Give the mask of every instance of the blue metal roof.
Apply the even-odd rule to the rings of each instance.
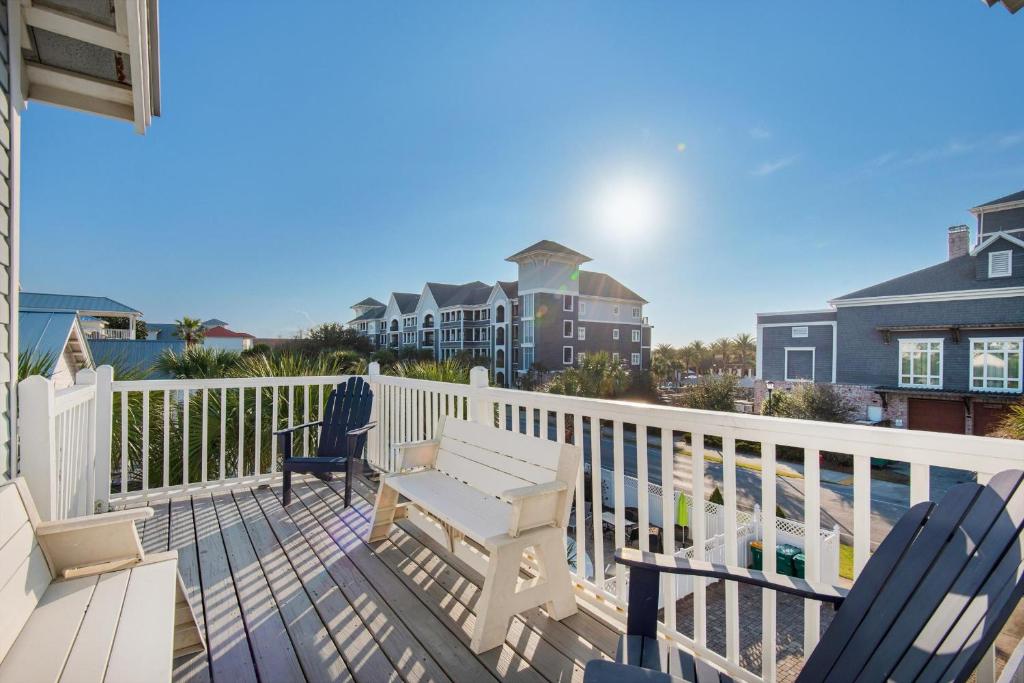
[[[65,312],[48,312],[20,311],[19,316],[19,354],[25,354],[34,359],[41,359],[47,356],[51,357],[51,364],[46,373],[47,378],[51,376],[64,351],[77,317],[75,313]]]
[[[106,297],[54,294],[27,292],[20,292],[20,310],[70,311],[77,312],[87,311],[91,313],[136,314],[141,315],[141,312]]]
[[[171,376],[153,371],[153,366],[166,349],[180,354],[185,348],[185,341],[90,339],[89,343],[96,366],[107,364],[115,367],[115,380],[117,368],[139,370],[146,373],[148,379],[169,379]]]

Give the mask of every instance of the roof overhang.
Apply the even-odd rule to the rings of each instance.
[[[1001,211],[1019,208],[1024,208],[1024,200],[1019,200],[1015,201],[1005,202],[1002,203],[977,206],[969,209],[969,212],[975,215],[996,211]]]
[[[137,133],[144,134],[153,117],[160,115],[158,0],[20,0],[21,25],[19,34],[23,69],[21,78],[22,96],[26,99],[132,122]]]
[[[969,253],[973,256],[988,248],[992,244],[1000,239],[1004,239],[1017,246],[1024,247],[1024,241],[1016,237],[1005,232],[1000,231],[992,234],[983,241],[975,246]]]
[[[1024,0],[983,0],[981,1],[990,7],[1000,3],[1012,14],[1020,10],[1024,5]]]

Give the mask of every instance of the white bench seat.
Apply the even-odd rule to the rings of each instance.
[[[435,428],[435,440],[398,445],[400,472],[382,475],[368,538],[370,543],[386,540],[396,519],[406,516],[410,505],[442,524],[450,551],[464,541],[472,541],[487,552],[488,563],[470,648],[477,654],[502,644],[512,616],[543,604],[551,618],[559,620],[574,614],[577,608],[566,557],[565,538],[570,504],[581,461],[581,449],[574,445],[556,443],[483,424],[443,417]],[[519,591],[519,574],[523,553],[532,547],[541,575]]]
[[[0,681],[44,682],[48,683],[170,681],[173,657],[198,651],[205,647],[177,573],[177,553],[146,554],[140,545],[134,521],[153,515],[149,508],[50,522],[40,521],[24,483],[19,480],[0,486],[0,512],[6,513],[0,527]]]
[[[459,527],[465,534],[481,543],[490,538],[507,534],[510,525],[512,509],[510,505],[493,496],[485,494],[464,483],[435,470],[424,470],[395,478],[391,484],[399,494],[409,499],[418,501],[430,509],[430,513],[439,520]]]

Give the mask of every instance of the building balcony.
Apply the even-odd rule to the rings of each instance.
[[[132,330],[125,329],[102,328],[91,330],[87,333],[89,338],[94,339],[127,340],[134,340],[135,336]]]
[[[686,558],[745,566],[752,560],[750,541],[761,541],[766,558],[782,543],[798,546],[804,553],[807,579],[849,585],[843,574],[857,575],[907,505],[940,497],[958,478],[985,480],[996,472],[1024,466],[1022,444],[1006,440],[713,412],[492,388],[483,383],[449,384],[371,374],[366,377],[375,395],[365,462],[377,474],[397,471],[395,444],[432,438],[438,418],[470,419],[493,427],[582,446],[584,465],[577,478],[571,525],[566,540],[580,613],[558,623],[536,609],[513,619],[501,647],[477,657],[468,650],[482,585],[480,554],[462,542],[450,551],[438,541],[438,524],[415,514],[402,521],[386,542],[366,542],[377,483],[362,474],[354,481],[355,503],[346,509],[339,494],[344,482],[297,477],[290,506],[282,506],[278,427],[319,420],[327,393],[343,376],[117,381],[108,367],[82,373],[77,386],[56,393],[47,379],[31,378],[32,390],[20,391],[22,473],[48,519],[59,519],[103,508],[153,507],[155,515],[137,528],[147,551],[178,550],[179,569],[208,645],[207,652],[175,661],[176,680],[491,680],[579,681],[588,660],[614,657],[628,595],[628,575],[611,560],[616,546],[658,550]],[[666,581],[660,635],[741,680],[792,680],[833,614],[829,606],[783,595],[763,601],[760,589],[727,591],[719,581]],[[819,458],[823,452],[848,454],[849,471],[837,480]],[[296,452],[315,445],[316,431],[294,438]],[[875,480],[872,458],[889,462],[884,482]],[[982,664],[1005,661],[1017,640]],[[685,530],[677,524],[680,506],[687,510]],[[723,503],[708,500],[718,487]],[[762,488],[762,477],[779,483]]]

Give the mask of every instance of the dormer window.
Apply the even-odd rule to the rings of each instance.
[[[989,253],[988,274],[988,278],[1007,277],[1012,276],[1012,251],[1007,250],[1003,251],[993,252]]]

